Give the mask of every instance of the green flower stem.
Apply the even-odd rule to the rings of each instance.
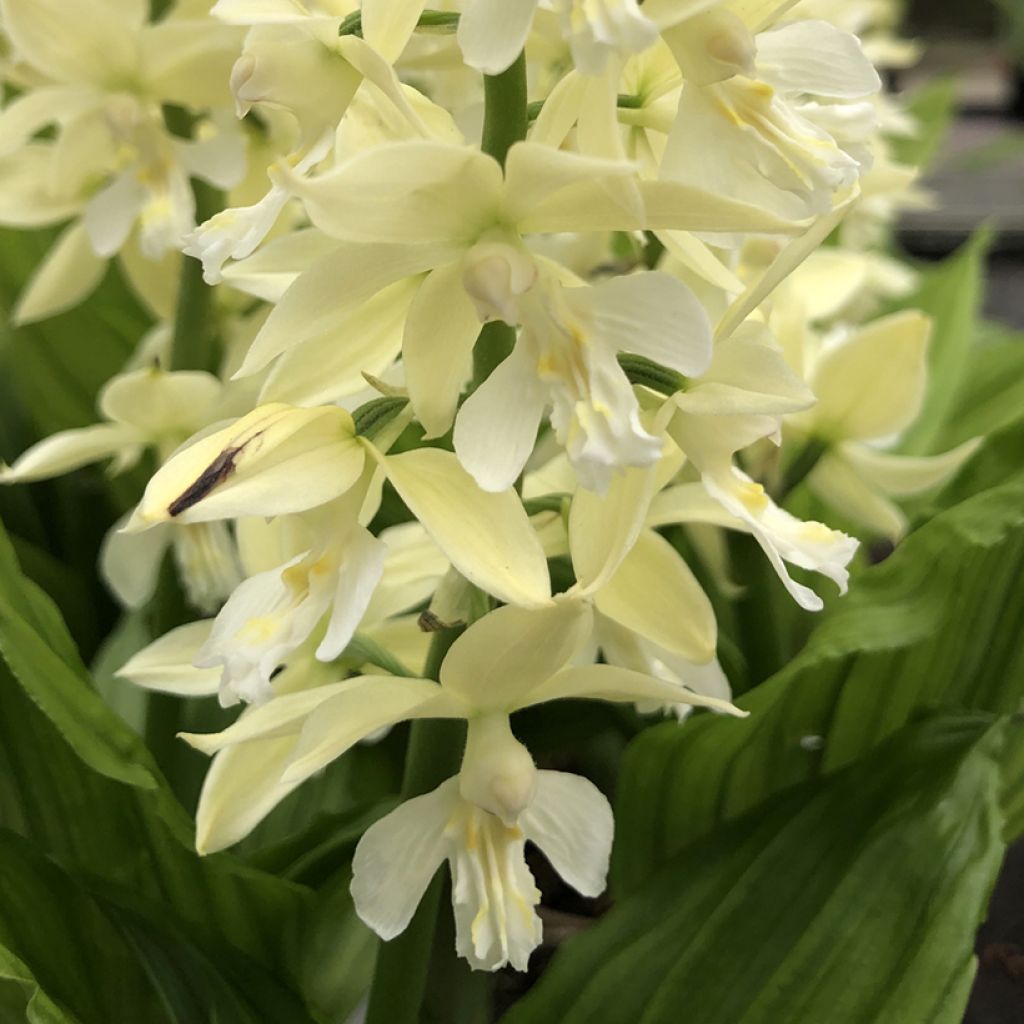
[[[443,873],[437,872],[408,927],[401,935],[380,947],[367,1010],[366,1024],[412,1024],[419,1021],[432,960],[441,955],[440,942],[450,946],[451,936],[438,926],[438,912],[445,887]],[[430,791],[458,771],[464,744],[464,724],[447,720],[420,720],[412,722],[401,797],[408,799]],[[504,166],[508,151],[515,142],[525,138],[527,129],[527,98],[525,56],[521,54],[505,72],[495,76],[485,76],[485,114],[481,149]],[[512,350],[515,340],[515,330],[502,322],[485,324],[474,348],[474,390]],[[444,628],[434,634],[424,671],[427,678],[438,679],[443,658],[463,628]]]
[[[443,873],[439,870],[425,893],[408,928],[393,940],[380,946],[367,1009],[366,1024],[412,1024],[420,1020],[420,1012],[435,944],[435,935],[444,881]],[[429,792],[458,771],[464,744],[464,724],[458,721],[425,719],[412,722],[401,797],[407,799]],[[426,677],[438,679],[444,655],[462,631],[461,627],[441,629],[434,633],[424,672]]]
[[[516,142],[525,139],[528,125],[527,112],[527,90],[525,57],[522,53],[507,70],[497,75],[485,77],[485,113],[481,147],[483,152],[491,156],[503,166],[509,149]],[[515,342],[515,329],[498,320],[484,325],[474,349],[474,366],[472,390],[476,389],[511,352]]]
[[[497,75],[484,76],[485,100],[485,113],[481,149],[504,166],[507,152],[514,143],[525,139],[527,131],[527,89],[525,56],[521,53],[508,69]]]
[[[196,259],[185,256],[182,263],[170,356],[170,368],[174,370],[214,370],[217,364],[218,349],[213,321],[212,299],[213,291],[203,280],[201,263]],[[223,195],[202,181],[192,181],[196,200],[196,223],[201,223],[223,208]]]
[[[808,476],[828,450],[829,446],[828,442],[819,438],[811,437],[797,453],[784,471],[781,481],[774,496],[777,503],[781,504]]]

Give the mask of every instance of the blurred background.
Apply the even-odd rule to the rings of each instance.
[[[986,222],[996,230],[991,251],[985,311],[991,318],[1024,329],[1024,0],[910,0],[906,13],[906,36],[921,40],[921,58],[914,67],[894,73],[897,87],[919,97],[918,102],[938,111],[947,103],[952,114],[947,130],[937,133],[935,155],[925,182],[938,196],[934,209],[908,212],[901,223],[900,241],[908,253],[932,260],[948,254]]]
[[[937,196],[933,209],[908,211],[902,218],[897,241],[908,253],[925,261],[946,257],[986,223],[993,228],[985,292],[980,298],[994,344],[1008,347],[1024,344],[1024,221],[1024,0],[913,0],[907,4],[905,35],[921,40],[921,58],[914,67],[897,72],[895,86],[915,97],[915,104],[937,113],[948,109],[948,122],[940,116],[935,120],[934,155],[925,183]],[[1009,851],[977,943],[980,966],[964,1024],[1020,1024],[1024,1019],[1024,842]]]

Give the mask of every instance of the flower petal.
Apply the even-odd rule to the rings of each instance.
[[[131,518],[129,512],[105,534],[100,553],[100,571],[105,581],[120,602],[128,608],[140,608],[154,595],[165,553],[173,538],[174,525],[165,524],[143,533],[125,533],[123,528]]]
[[[402,499],[463,576],[506,603],[527,606],[546,604],[550,597],[550,584],[544,552],[515,491],[496,493],[482,491],[452,453],[432,448],[424,448],[383,459],[385,471]]]
[[[573,497],[569,518],[569,533],[570,551],[580,593],[593,594],[609,580],[640,534],[656,484],[656,474],[653,468],[627,469],[612,480],[606,495],[602,497],[591,491],[579,489]]]
[[[587,305],[594,319],[596,333],[618,352],[630,352],[646,357],[686,375],[695,376],[706,371],[712,359],[712,338],[710,322],[701,304],[685,284],[667,274],[655,271],[614,278],[600,282],[590,290]]]
[[[230,426],[181,449],[151,478],[129,529],[140,529],[159,521],[199,522],[253,515],[271,516],[310,509],[337,497],[354,484],[362,472],[365,458],[363,449],[355,439],[350,414],[336,407],[299,409],[277,404],[263,405]]]
[[[215,669],[197,669],[192,663],[209,634],[214,620],[207,619],[185,624],[173,629],[134,654],[115,674],[143,688],[183,696],[203,696],[215,694],[219,686],[220,672]]]
[[[581,185],[603,180],[606,185],[610,179],[622,178],[630,179],[636,175],[636,166],[625,160],[575,153],[533,141],[516,142],[510,149],[506,161],[505,202],[506,217],[513,223],[532,220],[538,207],[545,203],[554,204]],[[633,217],[642,216],[642,207],[627,201],[623,207]],[[610,202],[620,202],[625,198],[621,193],[616,201],[612,193],[608,193]]]
[[[469,147],[425,140],[411,140],[384,144],[361,152],[329,172],[310,179],[282,170],[282,180],[302,199],[313,224],[335,238],[348,241],[401,244],[470,242],[497,220],[502,184],[501,169],[495,160]],[[408,168],[416,167],[416,187],[409,189]]]
[[[308,406],[338,401],[357,394],[366,389],[364,373],[378,377],[392,365],[401,350],[403,333],[419,281],[416,277],[409,277],[388,285],[367,301],[348,309],[329,329],[290,348],[282,354],[269,373],[260,395],[260,402],[280,402]]]
[[[822,20],[800,19],[759,34],[756,41],[758,74],[773,87],[785,91],[844,100],[859,99],[878,91],[883,84],[856,36]]]
[[[94,426],[58,432],[46,438],[29,448],[10,467],[0,464],[0,483],[19,483],[36,481],[63,474],[108,457],[114,456],[131,446],[140,444],[136,430],[120,424],[99,424]]]
[[[544,770],[537,772],[536,790],[529,806],[518,821],[527,839],[535,843],[562,879],[583,896],[595,897],[604,891],[614,831],[614,819],[609,801],[589,780],[573,774]]]
[[[261,739],[290,735],[296,740],[305,718],[354,681],[348,680],[305,690],[276,696],[264,704],[247,708],[234,723],[217,733],[179,733],[179,737],[201,752],[211,755],[223,749]]]
[[[454,434],[454,446],[459,460],[483,489],[490,492],[501,492],[513,486],[532,452],[547,402],[546,392],[537,375],[536,362],[527,345],[519,341],[509,356],[500,363],[462,406],[457,416]]]
[[[351,639],[365,612],[383,572],[386,546],[366,529],[359,527],[352,531],[345,543],[345,552],[338,570],[338,583],[325,634],[315,654],[320,660],[327,661],[338,658]]]
[[[879,450],[866,445],[845,443],[838,446],[838,454],[865,479],[887,494],[897,497],[916,496],[937,487],[952,477],[980,446],[981,438],[974,438],[946,452],[927,456],[911,456]]]
[[[882,493],[868,484],[848,462],[836,455],[833,451],[823,455],[807,478],[808,485],[814,493],[833,509],[841,510],[846,519],[895,542],[904,534],[907,526],[907,517],[898,506]]]
[[[329,701],[317,705],[316,712],[307,717],[283,778],[287,781],[302,781],[343,754],[355,744],[378,730],[404,720],[424,717],[463,718],[465,707],[430,680],[391,676],[362,676],[350,679],[337,686]]]
[[[360,839],[353,860],[351,891],[357,913],[363,922],[384,940],[389,941],[405,930],[430,882],[446,855],[445,830],[458,799],[457,779],[450,779],[430,793],[408,800],[369,828]]]
[[[64,231],[35,270],[27,286],[20,296],[12,317],[15,323],[21,325],[46,318],[76,306],[92,294],[105,274],[107,261],[96,254],[81,222],[76,222]]]
[[[525,707],[558,699],[595,699],[618,702],[655,701],[661,703],[682,703],[711,708],[739,717],[746,717],[747,712],[742,711],[727,701],[699,694],[682,688],[678,684],[614,666],[601,664],[571,667],[562,671],[527,695],[519,707]]]
[[[196,813],[196,849],[201,855],[213,853],[229,847],[243,838],[282,800],[296,788],[297,783],[282,783],[280,777],[296,738],[292,734],[256,740],[220,751],[214,758],[205,778]]]
[[[392,64],[397,60],[411,37],[425,5],[425,0],[363,0],[361,5],[363,38],[386,60]]]
[[[254,341],[236,376],[246,376],[263,368],[275,357],[304,341],[344,328],[350,322],[358,323],[359,313],[352,313],[359,305],[399,279],[415,275],[454,258],[456,251],[432,246],[368,245],[346,244],[320,257],[291,284],[281,297]],[[232,282],[236,270],[242,272],[261,258],[261,252],[224,273],[227,281]]]
[[[819,402],[812,412],[818,431],[833,439],[875,439],[899,433],[916,419],[923,403],[927,381],[927,352],[932,326],[932,320],[917,310],[906,310],[871,323],[834,348],[826,350],[815,369],[811,383]]]
[[[524,48],[538,0],[474,0],[460,18],[457,36],[465,61],[468,65],[488,75],[496,75],[506,70],[515,60]]]
[[[705,663],[714,656],[717,642],[717,626],[711,603],[686,563],[669,542],[652,530],[643,531],[610,580],[594,594],[594,599],[599,612],[672,652],[697,663]]]
[[[452,425],[461,391],[472,371],[472,352],[481,328],[480,318],[463,286],[461,261],[434,269],[421,284],[410,307],[402,342],[402,354],[411,403],[427,437],[436,437],[445,433]]]
[[[505,606],[483,616],[456,640],[442,663],[440,678],[445,690],[457,694],[475,709],[503,709],[517,703],[524,694],[540,685],[566,665],[578,652],[588,637],[592,627],[592,614],[588,604],[582,601],[560,600],[545,608],[528,609]]]

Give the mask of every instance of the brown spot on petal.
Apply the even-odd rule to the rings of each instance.
[[[234,473],[236,466],[235,461],[239,454],[260,434],[256,434],[241,444],[224,450],[217,456],[192,484],[168,506],[168,514],[172,517],[176,517],[195,505]]]

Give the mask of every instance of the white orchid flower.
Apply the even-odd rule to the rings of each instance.
[[[306,512],[346,495],[375,461],[431,537],[465,577],[502,600],[530,606],[549,602],[550,586],[543,551],[515,492],[490,493],[480,490],[451,453],[428,447],[388,457],[371,444],[357,436],[351,414],[337,407],[302,409],[274,403],[259,407],[222,430],[194,441],[171,458],[151,479],[128,530],[141,530],[166,522],[205,522],[249,516],[273,516]]]
[[[504,71],[513,63],[525,46],[538,5],[552,8],[559,14],[563,37],[570,47],[575,64],[584,73],[596,75],[603,73],[610,55],[640,52],[654,43],[658,36],[658,27],[645,13],[636,0],[553,0],[545,4],[535,0],[470,0],[459,19],[457,38],[466,64],[486,74],[495,75]],[[389,60],[395,61],[405,48],[426,5],[424,0],[362,0],[362,25],[365,38]]]
[[[717,656],[704,663],[696,663],[650,641],[606,616],[598,614],[595,618],[595,641],[607,663],[671,682],[683,689],[729,702],[732,696],[731,687]],[[640,701],[636,709],[642,714],[657,712],[671,714],[681,721],[692,713],[694,707],[687,703],[656,701]]]
[[[814,591],[790,578],[785,562],[826,575],[844,592],[848,581],[847,566],[857,549],[857,541],[818,522],[802,522],[775,504],[763,488],[733,464],[732,455],[764,437],[779,437],[782,416],[810,407],[815,397],[791,371],[763,328],[750,321],[716,344],[714,361],[707,374],[667,400],[668,433],[698,471],[705,491],[735,520],[756,539],[790,594],[807,610],[820,610],[824,603]]]
[[[346,326],[360,305],[401,280],[420,276],[400,341],[412,407],[431,437],[445,433],[453,422],[482,319],[524,325],[524,339],[488,389],[491,399],[466,404],[467,418],[486,412],[472,428],[460,428],[457,450],[482,487],[501,490],[515,479],[533,437],[526,437],[550,402],[559,436],[601,487],[611,467],[649,462],[656,449],[637,427],[635,398],[613,358],[616,351],[627,350],[695,373],[707,362],[709,342],[706,320],[684,283],[661,275],[640,275],[593,289],[565,287],[566,272],[531,254],[522,237],[535,232],[656,226],[729,229],[780,228],[784,223],[743,203],[663,183],[633,184],[630,163],[569,153],[526,141],[511,147],[504,176],[497,161],[473,149],[424,140],[379,146],[314,179],[288,178],[319,230],[348,244],[319,259],[288,288],[256,339],[239,373],[253,373],[292,347]],[[499,400],[527,381],[529,405],[514,424]],[[407,167],[415,166],[421,179],[414,190],[407,189]],[[385,330],[380,340],[393,346],[394,333]],[[503,441],[497,450],[489,441],[500,433]],[[438,339],[443,339],[445,354],[439,358]],[[487,447],[488,460],[475,457]]]
[[[164,371],[155,366],[116,375],[102,389],[97,404],[106,423],[59,432],[37,443],[21,455],[12,466],[0,466],[0,483],[13,484],[52,478],[101,460],[112,459],[110,473],[117,474],[134,466],[149,447],[163,460],[190,435],[221,417],[231,405],[230,390],[214,375],[199,371]],[[130,537],[119,532],[127,520],[122,520],[106,535],[100,557],[101,573],[119,600],[128,607],[140,607],[153,593],[166,549],[172,548],[181,576],[192,605],[204,611],[216,608],[242,579],[234,541],[226,524],[169,525],[142,538]]]
[[[299,137],[294,149],[267,169],[272,186],[256,204],[220,211],[188,236],[185,252],[202,260],[207,283],[219,283],[224,262],[248,257],[264,240],[293,195],[279,172],[287,166],[295,176],[306,176],[329,156],[335,145],[338,129],[364,82],[370,83],[399,113],[416,135],[426,136],[428,131],[389,64],[359,37],[338,35],[339,24],[352,7],[348,3],[271,4],[242,0],[219,0],[210,13],[231,25],[250,26],[242,52],[232,69],[231,84],[240,118],[256,107],[285,111],[295,119]]]
[[[591,784],[555,773],[537,772],[529,753],[512,735],[508,715],[527,706],[568,697],[626,701],[682,701],[741,714],[727,702],[683,691],[674,684],[608,665],[566,667],[587,639],[593,624],[588,603],[566,598],[539,610],[504,607],[476,622],[453,645],[441,666],[440,681],[389,676],[364,676],[271,700],[220,733],[183,737],[205,753],[219,753],[271,737],[292,747],[288,763],[279,780],[280,787],[293,787],[325,766],[371,732],[404,719],[430,717],[467,719],[467,748],[459,775],[426,796],[409,801],[367,831],[357,848],[352,889],[359,915],[385,939],[405,929],[434,872],[446,856],[452,864],[458,949],[476,968],[494,970],[508,962],[522,968],[540,937],[534,908],[539,899],[521,855],[524,836],[533,839],[567,880],[592,896],[603,887],[612,830],[610,808]],[[233,830],[222,836],[214,826],[208,832],[207,852],[238,839]],[[231,816],[255,817],[234,807]]]
[[[69,6],[56,0],[3,0],[0,12],[16,60],[26,69],[31,85],[0,113],[0,157],[15,172],[5,187],[12,207],[10,217],[0,208],[0,221],[41,226],[77,215],[38,268],[17,308],[20,321],[36,320],[74,306],[89,295],[102,278],[106,262],[134,237],[148,260],[177,249],[184,234],[194,226],[194,200],[188,177],[199,177],[222,189],[237,183],[244,173],[244,148],[239,132],[225,129],[216,116],[203,121],[195,142],[177,138],[165,126],[163,103],[216,113],[229,99],[226,76],[239,40],[236,31],[206,19],[173,12],[159,23],[148,24],[145,4],[126,6],[110,0],[86,0]],[[54,140],[32,141],[38,132],[53,125],[57,130]]]
[[[739,195],[791,219],[829,212],[855,191],[861,174],[870,164],[869,143],[877,120],[870,98],[880,87],[880,80],[855,37],[823,21],[798,21],[753,34],[740,17],[727,10],[713,10],[684,21],[665,34],[686,79],[661,166],[662,177],[699,186],[711,186]]]
[[[809,383],[818,398],[815,407],[786,421],[797,445],[813,440],[827,448],[808,475],[807,484],[823,500],[856,522],[894,541],[907,530],[907,517],[892,498],[908,498],[925,493],[951,478],[976,449],[981,439],[972,439],[947,452],[933,455],[903,455],[890,450],[894,440],[919,417],[927,386],[927,351],[933,325],[930,319],[914,309],[887,316],[858,329],[840,331],[809,364]]]

